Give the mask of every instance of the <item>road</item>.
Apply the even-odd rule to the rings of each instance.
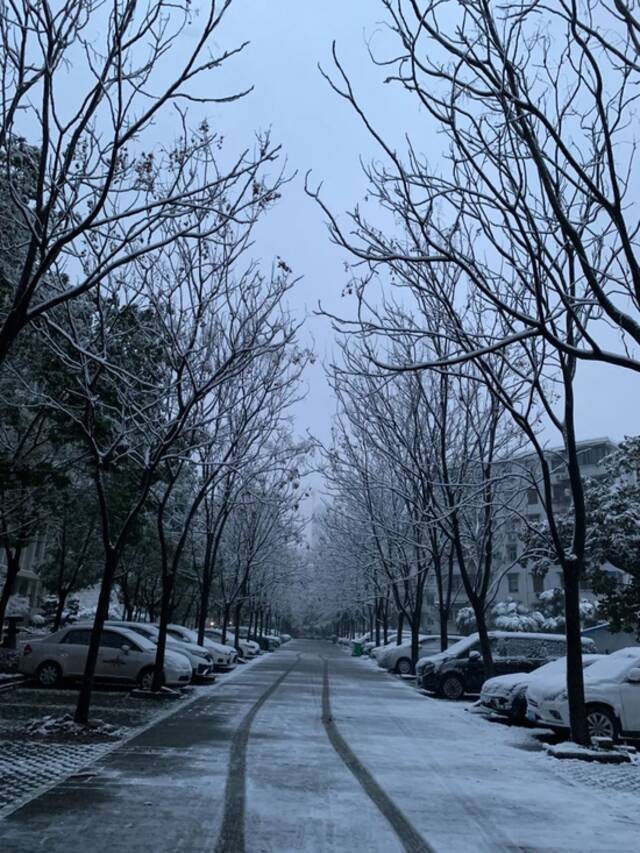
[[[637,811],[629,808],[630,797],[613,798],[597,790],[576,787],[552,769],[553,759],[529,751],[530,734],[494,726],[466,712],[465,706],[425,698],[415,690],[326,642],[295,641],[239,671],[232,678],[111,752],[82,774],[65,780],[0,822],[0,849],[5,853],[68,853],[78,846],[92,853],[185,852],[194,853],[335,853],[394,853],[398,851],[457,853],[484,851],[635,851]]]

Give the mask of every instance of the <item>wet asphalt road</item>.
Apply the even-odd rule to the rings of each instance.
[[[237,672],[232,678],[124,744],[77,777],[67,779],[0,822],[0,850],[4,853],[68,853],[79,847],[91,853],[186,852],[197,853],[337,853],[392,853],[396,851],[464,853],[475,851],[631,850],[623,815],[609,814],[599,834],[577,832],[582,816],[604,804],[575,796],[549,771],[524,765],[499,789],[495,772],[509,755],[497,741],[494,766],[455,737],[488,725],[444,703],[431,700],[326,642],[295,641]],[[532,802],[524,784],[541,791],[538,804]],[[549,814],[561,802],[560,814]]]

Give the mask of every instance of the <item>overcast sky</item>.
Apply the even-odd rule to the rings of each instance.
[[[297,0],[236,0],[220,36],[233,41],[248,39],[252,43],[224,79],[255,84],[255,92],[239,103],[221,108],[216,115],[230,142],[242,143],[254,130],[270,127],[287,155],[291,170],[299,173],[261,229],[259,250],[265,259],[279,253],[303,279],[291,302],[297,312],[313,311],[319,299],[334,312],[349,310],[340,294],[346,282],[345,253],[330,243],[321,213],[303,191],[304,174],[311,169],[314,181],[324,181],[323,196],[337,213],[352,207],[364,194],[365,184],[358,158],[370,159],[377,154],[351,108],[331,91],[317,69],[318,62],[330,70],[333,39],[361,97],[382,130],[399,141],[397,134],[407,130],[422,137],[424,152],[436,152],[440,142],[414,104],[383,82],[383,73],[370,63],[367,40],[380,55],[393,44],[381,25],[385,12],[377,0],[327,0],[315,3]],[[578,428],[581,439],[607,435],[615,439],[639,431],[640,398],[638,377],[622,370],[602,366],[582,365],[578,379]],[[320,365],[309,371],[309,395],[296,414],[299,432],[309,429],[323,438],[327,438],[334,404]],[[331,356],[334,336],[326,321],[309,316],[306,332],[315,338],[315,348],[321,360]]]

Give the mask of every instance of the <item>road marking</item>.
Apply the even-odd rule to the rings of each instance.
[[[322,702],[322,722],[332,745],[339,756],[375,805],[391,825],[407,853],[436,853],[433,849],[423,838],[402,812],[388,796],[375,780],[367,768],[360,762],[338,730],[331,713],[328,660],[324,658]]]
[[[276,691],[300,661],[300,654],[297,658],[282,674],[259,698],[245,715],[231,739],[229,762],[225,792],[223,821],[215,848],[215,853],[246,853],[244,831],[246,799],[246,766],[247,748],[252,724],[259,710]]]

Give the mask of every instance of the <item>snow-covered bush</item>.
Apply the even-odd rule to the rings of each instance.
[[[19,595],[14,595],[9,598],[5,614],[6,618],[18,617],[19,618],[28,618],[30,611],[30,605],[29,601],[25,596]]]
[[[476,622],[475,615],[471,607],[462,607],[457,613],[455,619],[457,628],[460,633],[465,635],[473,633],[476,629]]]

